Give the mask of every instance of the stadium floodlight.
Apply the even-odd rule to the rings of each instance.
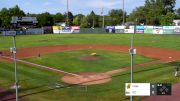
[[[125,23],[125,19],[124,8],[124,0],[123,1],[123,26]]]
[[[68,15],[69,11],[69,1],[67,0],[67,26],[69,26],[69,13]]]
[[[102,5],[102,12],[101,10],[102,20],[102,28],[104,28],[105,24],[104,20],[105,20],[104,16],[105,18],[104,11],[104,7]]]

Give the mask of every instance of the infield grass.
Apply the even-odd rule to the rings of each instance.
[[[55,53],[44,55],[43,55],[40,57],[35,57],[27,59],[26,60],[31,62],[51,67],[70,72],[104,72],[112,70],[130,66],[130,55],[127,53],[113,52],[102,50],[78,50],[74,51],[69,51],[65,52]],[[144,56],[136,55],[135,58],[135,64],[139,64],[156,60],[157,59],[152,59]],[[91,53],[95,53],[98,55],[96,56],[92,56],[97,59],[95,60],[87,60],[83,58],[92,58]]]

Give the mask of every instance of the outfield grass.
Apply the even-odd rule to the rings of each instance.
[[[124,91],[125,87],[125,83],[130,82],[130,73],[129,71],[121,73],[118,74],[112,77],[112,81],[106,84],[89,86],[87,87],[87,91],[85,91],[85,88],[75,85],[71,85],[65,84],[60,81],[60,74],[59,76],[53,73],[48,72],[40,70],[30,67],[26,65],[19,64],[18,67],[20,82],[21,87],[20,96],[23,96],[26,101],[55,101],[59,100],[64,101],[129,101],[128,97],[125,97]],[[134,81],[138,83],[144,82],[159,83],[159,82],[163,83],[170,83],[174,84],[175,83],[180,82],[180,79],[173,76],[174,70],[171,65],[167,64],[159,64],[157,65],[152,65],[145,68],[139,68],[135,70],[134,77]],[[9,87],[7,86],[13,84],[13,78],[14,72],[13,64],[4,62],[0,62],[0,86],[3,87]],[[60,83],[64,85],[64,87],[56,89],[51,88],[55,87],[55,83]],[[143,98],[141,97],[135,97],[135,101],[139,101]]]
[[[17,36],[17,46],[18,48],[27,47],[42,46],[55,45],[59,45],[78,44],[107,44],[126,45],[130,45],[130,39],[131,35],[129,34],[66,34],[56,35],[50,34],[52,35],[29,35]],[[168,48],[180,50],[180,36],[178,35],[149,35],[141,34],[139,35],[135,35],[135,45],[138,46],[147,46],[164,48]],[[10,49],[9,48],[11,45],[12,47],[12,38],[10,37],[4,37],[0,36],[0,41],[1,45],[0,46],[0,50]]]
[[[77,51],[71,51],[56,53],[45,55],[44,55],[40,57],[34,57],[26,60],[31,62],[47,66],[56,68],[62,70],[70,72],[104,72],[112,70],[117,69],[124,67],[129,67],[130,63],[130,55],[127,53],[113,52],[101,50],[79,50]],[[135,64],[140,64],[145,62],[149,62],[155,60],[150,58],[138,55],[136,55],[135,58]],[[97,53],[97,60],[92,61],[94,60],[88,61],[90,60],[83,60],[80,58],[92,56],[91,55],[91,53]]]

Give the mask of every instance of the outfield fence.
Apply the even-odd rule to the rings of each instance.
[[[19,35],[23,35],[40,34],[77,34],[96,34],[114,34],[112,33],[121,34],[130,34],[135,32],[137,34],[160,34],[158,35],[167,34],[180,34],[180,26],[142,26],[139,25],[134,28],[134,26],[106,26],[106,28],[80,28],[80,26],[72,26],[68,27],[56,26],[47,26],[40,28],[34,28],[23,30],[16,30],[16,34]],[[2,35],[8,35],[9,31],[2,31]]]

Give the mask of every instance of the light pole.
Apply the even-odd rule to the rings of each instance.
[[[137,18],[134,24],[134,32],[131,37],[131,46],[130,50],[131,60],[131,83],[135,82],[134,81],[133,78],[134,80],[134,74],[133,76],[134,68],[134,56],[136,53],[136,49],[134,47],[134,36],[136,32],[136,24]],[[130,96],[130,101],[133,101],[133,96]]]
[[[124,0],[123,0],[123,26],[125,22],[125,18],[124,17],[125,17],[124,10]]]
[[[12,47],[13,57],[15,69],[15,82],[16,96],[16,101],[18,101],[18,75],[17,68],[16,55],[16,36],[14,34],[13,39],[13,49]]]
[[[104,8],[102,6],[102,13],[101,11],[102,17],[102,27],[103,29],[105,24],[103,23],[105,23],[104,20]]]
[[[67,26],[69,26],[69,13],[68,15],[69,11],[69,4],[68,0],[67,1]]]

